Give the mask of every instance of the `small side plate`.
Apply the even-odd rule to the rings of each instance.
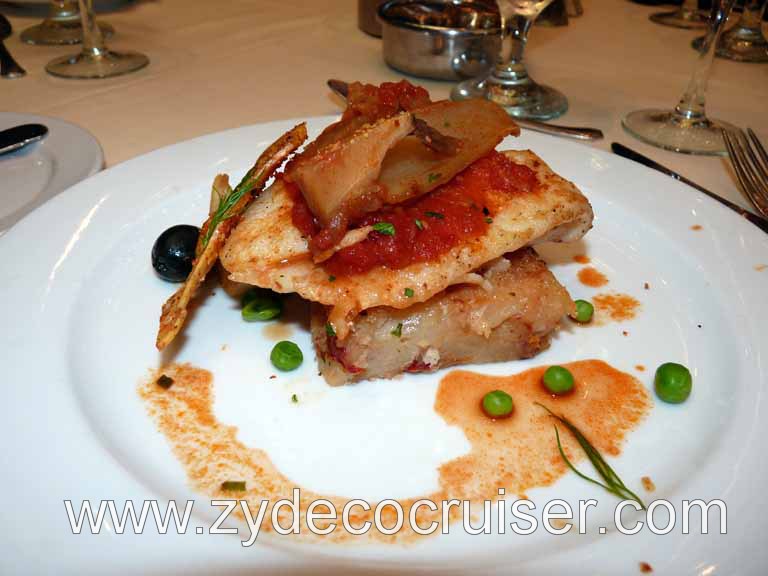
[[[23,124],[35,123],[47,125],[49,132],[45,139],[17,151],[0,156],[0,235],[31,211],[62,191],[102,169],[104,161],[103,152],[95,137],[82,128],[58,119],[35,115],[0,112],[0,130]]]

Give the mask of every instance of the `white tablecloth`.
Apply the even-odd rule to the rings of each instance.
[[[381,41],[356,29],[356,0],[229,0],[222,2],[198,0],[138,1],[117,12],[101,16],[118,30],[110,47],[140,50],[151,57],[151,66],[137,73],[108,80],[67,80],[50,77],[43,69],[48,60],[73,51],[73,47],[43,47],[21,44],[17,33],[40,18],[11,17],[15,32],[6,45],[29,72],[24,79],[0,81],[0,110],[56,116],[91,130],[103,146],[108,166],[181,140],[242,125],[272,120],[337,113],[338,104],[325,87],[325,80],[332,77],[376,83],[401,77],[381,60]],[[593,145],[606,149],[612,141],[621,141],[743,206],[748,206],[725,159],[686,156],[646,146],[624,133],[619,122],[624,113],[640,107],[672,107],[686,86],[696,55],[689,42],[700,33],[659,26],[647,20],[653,10],[624,0],[584,0],[585,14],[561,28],[534,27],[526,55],[533,77],[564,91],[571,107],[559,123],[600,127],[607,139]],[[768,142],[768,65],[716,60],[708,91],[709,115],[752,128]],[[435,97],[447,97],[452,84],[420,80]]]

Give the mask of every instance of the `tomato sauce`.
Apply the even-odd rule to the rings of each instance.
[[[336,276],[360,274],[377,267],[401,269],[415,263],[432,261],[463,241],[483,235],[492,221],[496,207],[488,196],[487,192],[514,194],[531,191],[537,184],[536,174],[526,166],[516,164],[500,153],[494,152],[474,163],[447,183],[428,194],[411,202],[387,207],[360,220],[356,225],[362,226],[385,222],[392,225],[395,234],[374,231],[364,240],[339,251],[323,264],[325,269]],[[309,230],[303,208],[294,208],[293,217],[294,225],[302,231]]]
[[[348,120],[356,116],[362,116],[371,121],[375,119],[389,117],[403,110],[410,111],[430,104],[431,100],[427,91],[422,87],[414,85],[405,80],[398,82],[385,82],[378,86],[356,82],[349,84],[348,106],[343,115],[342,120]]]
[[[299,230],[303,237],[310,238],[318,232],[320,228],[302,195],[301,191],[297,185],[283,178],[282,182],[293,203],[291,216],[294,227]]]

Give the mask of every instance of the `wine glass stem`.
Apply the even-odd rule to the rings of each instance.
[[[705,119],[705,96],[707,84],[715,54],[717,42],[726,20],[736,0],[714,0],[709,27],[703,46],[687,89],[675,109],[675,116],[680,120]]]
[[[99,28],[96,24],[92,8],[92,0],[78,0],[83,31],[83,52],[91,56],[99,56],[106,50],[102,34]]]
[[[502,45],[499,60],[496,67],[495,75],[502,78],[520,82],[527,80],[528,76],[526,69],[523,63],[523,56],[529,30],[533,22],[532,18],[520,15],[507,13],[503,9],[501,13],[502,23]]]
[[[79,20],[79,16],[77,4],[77,0],[51,0],[51,8],[48,19],[58,22],[65,21],[74,21]]]

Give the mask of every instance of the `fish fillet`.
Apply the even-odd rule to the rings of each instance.
[[[379,306],[405,308],[427,300],[453,284],[462,283],[466,275],[484,264],[509,252],[544,241],[576,242],[592,227],[593,212],[589,202],[572,183],[557,175],[534,152],[524,150],[503,152],[513,162],[526,165],[535,173],[538,184],[529,192],[510,195],[502,192],[487,191],[496,206],[492,222],[481,236],[463,239],[445,253],[430,262],[417,262],[400,269],[380,267],[359,274],[334,278],[319,264],[312,262],[307,240],[292,223],[293,199],[279,179],[251,205],[228,240],[221,254],[221,261],[231,280],[268,288],[281,293],[295,292],[305,299],[331,307],[329,318],[341,340],[348,334],[353,319],[360,311]]]

